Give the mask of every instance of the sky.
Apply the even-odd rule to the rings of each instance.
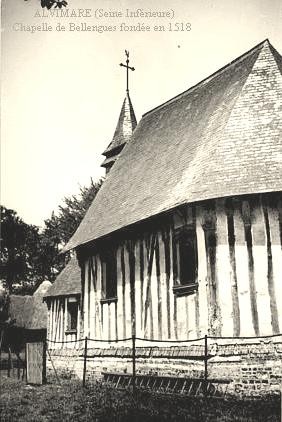
[[[148,0],[68,0],[68,13],[85,15],[71,17],[43,15],[39,0],[2,0],[1,7],[2,22],[1,154],[1,204],[14,209],[25,222],[41,226],[62,203],[64,197],[79,193],[79,186],[90,185],[90,178],[96,181],[104,174],[102,153],[112,139],[125,94],[126,84],[125,71],[118,64],[125,61],[124,49],[130,50],[130,63],[136,70],[130,73],[130,95],[138,122],[144,113],[184,91],[267,38],[282,55],[282,0],[161,0],[153,2]],[[129,13],[146,12],[145,16],[126,17],[127,8]],[[165,16],[149,17],[153,11]],[[82,31],[86,25],[92,30]]]

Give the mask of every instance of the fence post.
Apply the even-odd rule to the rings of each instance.
[[[84,356],[84,360],[83,375],[83,387],[85,387],[86,383],[86,373],[87,357],[87,335],[85,338]]]
[[[133,390],[133,394],[135,397],[136,389],[136,348],[135,344],[136,340],[135,334],[132,334],[132,380]]]
[[[47,382],[47,340],[46,338],[43,342],[43,377],[42,375],[43,380],[43,384],[46,384]]]
[[[7,376],[10,377],[11,375],[12,361],[11,350],[9,346],[8,348],[8,371]]]
[[[18,355],[17,356],[17,378],[20,379],[20,364],[21,362]]]
[[[204,340],[205,344],[204,346],[205,350],[204,365],[204,394],[206,397],[207,393],[208,375],[208,337],[209,336],[205,335]]]

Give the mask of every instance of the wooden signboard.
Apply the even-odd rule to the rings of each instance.
[[[27,373],[27,384],[33,384],[42,385],[44,378],[44,367],[45,363],[44,354],[44,346],[43,342],[39,342],[35,343],[26,343],[26,351]]]

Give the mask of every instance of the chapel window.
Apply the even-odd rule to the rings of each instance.
[[[193,293],[197,287],[198,260],[197,251],[197,246],[196,231],[191,228],[183,227],[175,231],[174,238],[174,282],[173,291],[177,296]]]
[[[76,298],[69,298],[67,304],[67,316],[68,314],[67,329],[69,331],[73,331],[77,330],[78,309],[78,302]]]
[[[113,248],[103,252],[101,256],[102,272],[102,301],[116,300],[117,294],[117,269],[116,252]]]

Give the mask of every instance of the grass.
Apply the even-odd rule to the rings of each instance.
[[[99,382],[84,389],[78,381],[65,381],[60,384],[48,384],[41,386],[30,386],[20,381],[2,376],[0,388],[0,420],[4,422],[16,421],[31,422],[51,421],[78,422],[84,421],[99,422],[162,422],[169,421],[190,422],[229,421],[260,422],[280,421],[280,398],[276,396],[253,400],[237,400],[233,398],[217,399],[162,397],[146,393],[138,393],[135,401],[130,392],[113,390]]]

